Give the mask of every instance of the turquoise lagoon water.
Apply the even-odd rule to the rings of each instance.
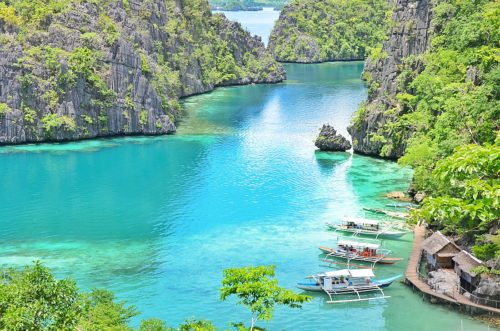
[[[217,300],[223,268],[262,264],[276,264],[279,282],[290,289],[306,275],[322,270],[318,246],[333,243],[334,233],[326,231],[324,223],[345,215],[364,215],[361,207],[380,207],[389,202],[384,196],[386,191],[406,189],[411,173],[392,162],[344,153],[316,153],[313,142],[322,123],[331,122],[343,133],[357,104],[366,97],[366,90],[359,78],[363,63],[330,63],[318,65],[287,65],[289,80],[282,84],[224,88],[184,100],[185,116],[176,135],[159,137],[104,139],[65,144],[46,144],[0,148],[0,172],[2,176],[0,195],[0,264],[4,266],[21,266],[39,258],[60,276],[73,276],[83,290],[102,286],[115,291],[119,298],[137,306],[142,313],[132,324],[137,325],[139,318],[160,317],[173,326],[192,316],[212,320],[222,329],[231,321],[248,321],[248,314],[244,307]],[[401,283],[395,283],[385,292],[391,299],[329,306],[324,295],[318,295],[301,310],[278,309],[272,322],[259,324],[271,330],[457,330],[487,330],[486,326],[440,306],[428,304]],[[407,235],[399,241],[387,241],[385,245],[406,260],[411,246],[412,235]],[[375,272],[379,278],[404,273],[404,262],[395,266],[378,267]]]
[[[279,17],[280,11],[275,11],[270,8],[265,8],[261,11],[214,11],[214,13],[223,13],[228,19],[239,22],[253,35],[257,35],[261,37],[263,42],[267,45],[271,31],[273,27],[275,22]]]

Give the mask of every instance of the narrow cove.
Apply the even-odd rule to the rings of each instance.
[[[410,179],[410,171],[390,162],[346,153],[316,153],[313,142],[321,123],[331,122],[344,134],[353,110],[366,97],[366,90],[359,78],[363,63],[328,63],[319,65],[287,65],[288,79],[284,84],[222,88],[211,93],[186,99],[182,105],[186,114],[175,136],[95,140],[66,144],[5,147],[0,150],[0,170],[5,177],[0,194],[0,264],[20,267],[38,258],[58,274],[74,277],[82,288],[107,287],[142,311],[140,318],[159,317],[174,325],[191,316],[213,320],[219,328],[228,327],[229,322],[247,319],[245,308],[218,301],[218,290],[224,267],[276,263],[279,282],[290,289],[305,276],[321,270],[318,246],[330,243],[335,237],[325,229],[324,223],[343,215],[363,215],[362,207],[381,207],[388,201],[382,196],[386,191],[406,189]],[[332,306],[325,303],[326,298],[319,294],[300,311],[278,310],[273,322],[261,324],[271,330],[357,330],[369,324],[373,330],[459,330],[462,320],[465,329],[486,330],[486,326],[444,308],[426,303],[399,282],[387,290],[388,300]],[[400,241],[386,241],[387,247],[407,259],[413,237],[409,234]],[[405,262],[394,266],[376,268],[376,274],[381,277],[404,272]]]

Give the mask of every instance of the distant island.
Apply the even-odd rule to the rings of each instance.
[[[281,10],[288,2],[288,0],[210,0],[209,2],[212,10],[233,11],[261,11],[265,7],[271,7],[277,10]]]
[[[384,0],[353,0],[348,2],[339,0],[304,0],[291,2],[284,7],[274,27],[269,40],[269,51],[274,54],[276,60],[283,62],[302,63],[314,63],[332,61],[342,61],[363,60],[382,43],[386,36],[386,32],[391,23],[386,16],[392,11],[388,2]]]

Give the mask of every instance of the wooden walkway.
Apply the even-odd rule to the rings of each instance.
[[[478,304],[473,302],[461,294],[457,293],[453,293],[453,298],[447,295],[435,292],[430,286],[419,277],[418,269],[422,253],[422,242],[424,241],[426,229],[424,225],[416,225],[414,231],[414,241],[412,251],[408,262],[408,266],[405,275],[406,283],[412,285],[421,292],[445,302],[458,305],[463,305],[479,309],[500,315],[500,309]]]

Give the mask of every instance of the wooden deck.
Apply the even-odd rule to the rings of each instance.
[[[410,284],[421,292],[429,296],[437,299],[441,301],[450,303],[456,305],[462,305],[479,309],[492,313],[499,314],[500,316],[500,309],[478,304],[473,302],[463,295],[458,293],[459,292],[453,294],[453,298],[447,295],[435,292],[427,283],[420,279],[417,271],[421,257],[422,251],[421,247],[425,237],[426,228],[422,225],[416,225],[414,231],[414,241],[412,251],[408,262],[408,266],[405,275],[406,283]]]

